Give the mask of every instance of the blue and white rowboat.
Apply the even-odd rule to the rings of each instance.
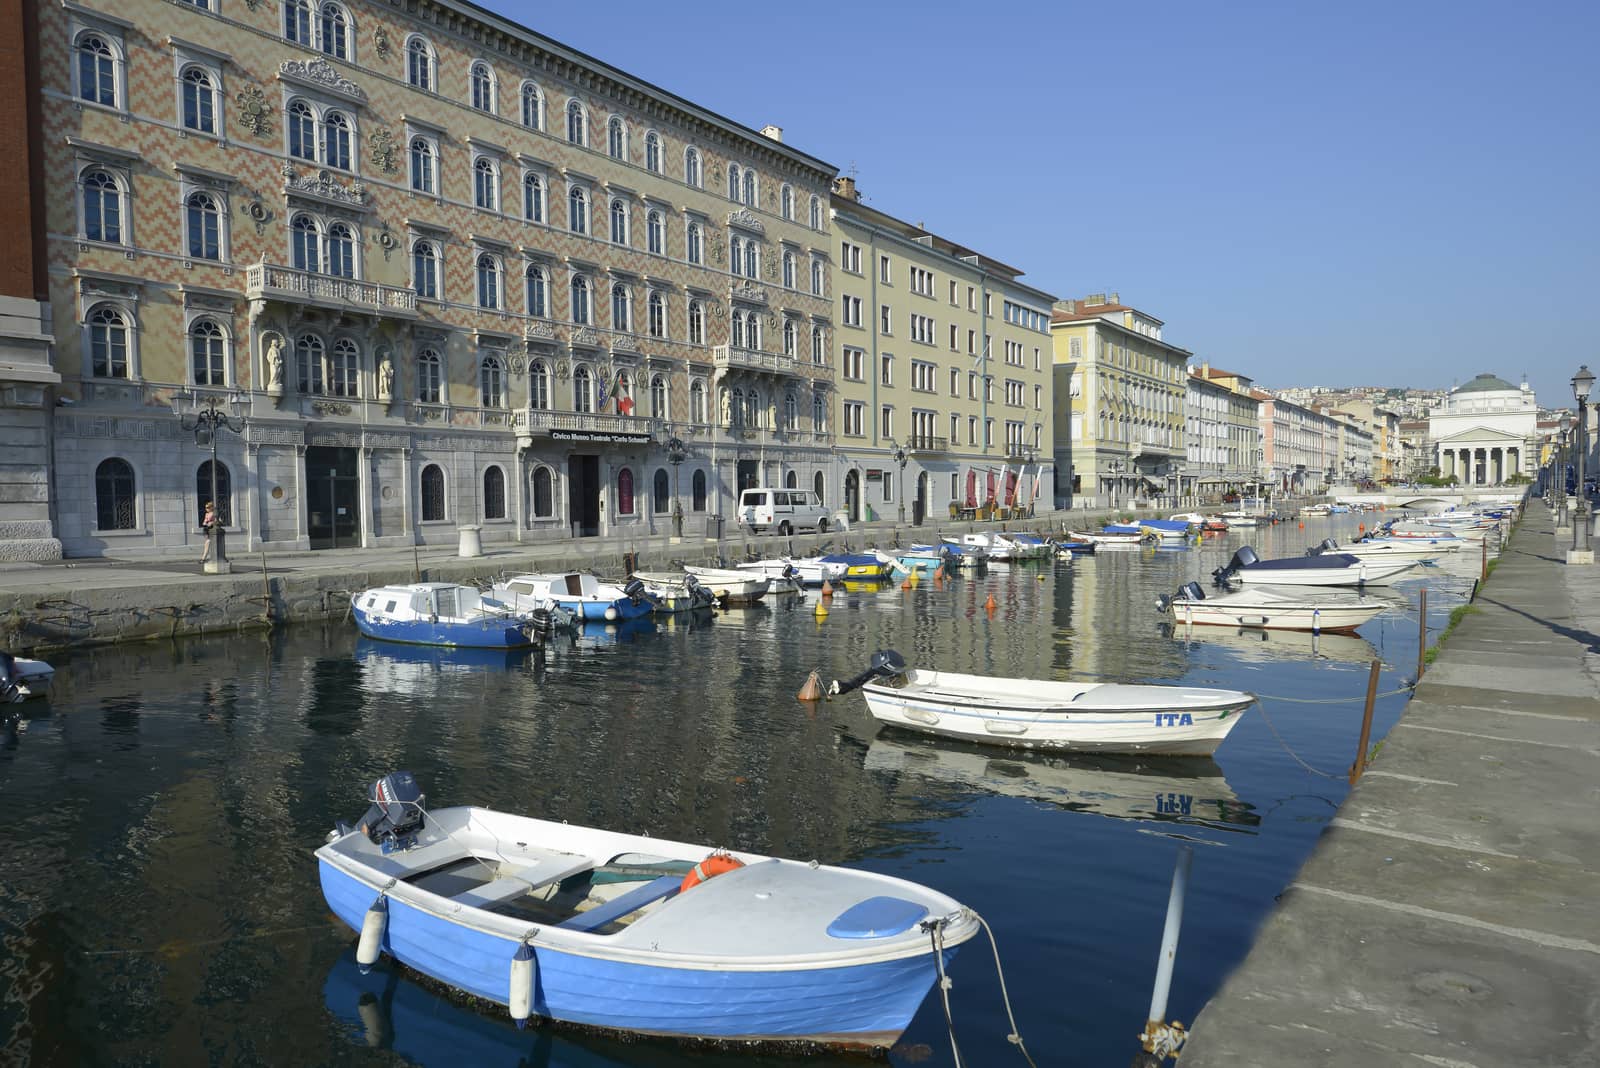
[[[381,587],[365,591],[351,601],[351,610],[361,634],[369,638],[416,644],[497,649],[520,648],[532,645],[537,641],[531,620],[504,604],[485,597],[475,588],[449,583],[416,583]]]
[[[618,622],[648,616],[656,607],[642,584],[630,581],[626,587],[600,581],[595,575],[583,573],[527,574],[515,576],[491,587],[491,595],[517,610],[530,610],[537,607],[556,606],[566,611],[579,620]]]

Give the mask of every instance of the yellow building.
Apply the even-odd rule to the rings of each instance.
[[[1053,506],[1050,310],[1054,298],[1019,281],[1022,271],[860,202],[852,178],[835,182],[832,226],[839,243],[834,268],[835,315],[839,350],[836,428],[840,484],[851,516],[914,519],[972,514],[988,507],[1049,509]]]
[[[1185,410],[1188,364],[1194,354],[1162,340],[1162,321],[1122,303],[1114,292],[1055,303],[1051,324],[1058,402],[1054,445],[1058,469],[1071,472],[1069,495],[1064,486],[1061,494],[1079,506],[1114,505],[1154,495],[1177,495],[1186,451]]]

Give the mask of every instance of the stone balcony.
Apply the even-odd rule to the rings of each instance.
[[[263,262],[246,267],[246,296],[252,300],[275,300],[312,305],[339,311],[356,311],[412,318],[417,316],[416,294],[411,289],[387,286],[372,282],[317,273]]]
[[[912,435],[907,441],[905,446],[908,452],[915,454],[941,454],[949,451],[949,443],[947,438],[941,436],[923,435]]]

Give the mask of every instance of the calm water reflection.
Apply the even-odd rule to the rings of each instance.
[[[1434,569],[1385,593],[1397,606],[1350,638],[1163,627],[1153,598],[1220,565],[1247,536],[1241,532],[1187,551],[1106,553],[1063,567],[1018,566],[936,589],[843,592],[820,624],[809,601],[583,634],[543,656],[445,654],[365,642],[343,626],[94,651],[61,658],[54,700],[0,740],[0,778],[11,826],[0,840],[0,1043],[33,1063],[156,1062],[623,1065],[751,1061],[514,1028],[385,969],[363,979],[349,965],[350,936],[323,908],[311,853],[335,818],[360,811],[367,782],[393,768],[412,768],[436,805],[468,802],[587,824],[858,866],[928,882],[978,909],[994,926],[1022,1031],[1041,1064],[1125,1064],[1146,1009],[1176,842],[1198,844],[1170,1011],[1187,1021],[1220,983],[1344,796],[1368,662],[1383,659],[1382,691],[1397,690],[1415,669],[1414,589],[1426,580],[1435,626],[1471,587],[1478,559]],[[1091,760],[993,751],[878,731],[858,696],[811,708],[792,699],[809,671],[852,675],[879,646],[956,671],[1234,686],[1265,695],[1211,760]],[[1008,1063],[1004,1017],[986,948],[957,958],[953,1004],[958,1034],[971,1063]],[[1325,536],[1352,536],[1359,516],[1249,532],[1263,556],[1297,552]],[[893,1060],[949,1063],[943,1013],[930,998]],[[1389,729],[1404,697],[1381,699],[1376,736]]]

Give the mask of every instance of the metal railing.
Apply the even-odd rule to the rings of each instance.
[[[906,441],[906,447],[909,452],[916,453],[940,453],[948,451],[948,439],[942,436],[922,435],[913,435]]]
[[[514,429],[534,434],[547,433],[554,431],[588,431],[618,433],[653,433],[657,425],[657,420],[612,414],[575,412],[538,409],[518,409],[511,413],[511,424]]]

